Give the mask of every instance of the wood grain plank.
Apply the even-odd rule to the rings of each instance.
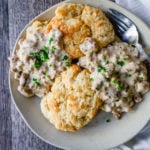
[[[63,0],[24,0],[26,1],[20,0],[8,0],[9,6],[9,29],[10,47],[10,51],[12,51],[13,46],[17,37],[20,32],[28,22],[32,19],[37,15],[48,8],[56,3],[57,3]],[[12,127],[12,150],[58,150],[58,148],[56,148],[48,144],[47,144],[34,135],[27,127],[17,111],[15,107],[12,103],[11,107]]]
[[[7,58],[9,55],[9,44],[8,31],[9,33],[8,26],[8,1],[6,0],[1,0],[0,3],[0,79],[1,77],[0,82],[0,150],[4,150],[3,149],[7,150],[11,149],[11,114],[10,116],[11,110],[11,101],[9,93],[8,78],[8,73],[9,63],[7,59]]]

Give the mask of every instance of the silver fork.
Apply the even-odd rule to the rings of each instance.
[[[146,61],[147,60],[150,64],[150,57],[146,53],[142,47],[140,43],[139,45],[138,39],[139,41],[139,35],[136,25],[127,17],[118,11],[113,9],[109,9],[107,12],[108,18],[109,18],[111,22],[114,26],[116,33],[122,40],[123,41],[128,43],[134,45]]]

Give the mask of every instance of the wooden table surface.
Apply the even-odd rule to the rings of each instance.
[[[19,33],[30,20],[43,11],[62,0],[0,0],[0,150],[58,150],[58,148],[56,148],[48,144],[47,144],[34,135],[26,125],[17,111],[14,105],[11,100],[9,91],[8,82],[8,77],[9,63],[7,59],[7,57],[11,54],[16,39]]]

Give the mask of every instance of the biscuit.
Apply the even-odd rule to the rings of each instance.
[[[101,20],[95,23],[91,26],[92,33],[92,37],[96,40],[100,48],[102,48],[106,46],[110,43],[114,41],[115,37],[115,33],[113,27],[108,20]]]
[[[97,112],[101,104],[101,100],[97,97],[96,92],[91,89],[91,83],[89,79],[90,77],[90,73],[86,70],[81,70],[81,68],[80,67],[76,65],[72,65],[58,77],[56,79],[53,85],[50,93],[42,99],[41,104],[41,110],[44,116],[53,124],[54,124],[57,129],[65,131],[75,131],[79,129],[88,123],[93,119]]]
[[[73,33],[79,30],[83,23],[80,19],[76,18],[65,19],[59,18],[56,16],[54,17],[53,17],[47,26],[45,32],[46,34],[50,32],[50,30],[54,28],[57,29],[61,30],[64,34],[68,34]]]
[[[88,6],[85,6],[82,13],[81,18],[83,22],[84,20],[84,23],[90,27],[92,33],[92,37],[96,40],[100,48],[102,48],[106,46],[113,41],[114,41],[115,37],[115,33],[112,25],[105,15],[100,9]]]
[[[84,6],[79,4],[66,3],[60,6],[56,9],[55,13],[58,18],[65,19],[76,18],[80,16],[83,10]]]
[[[64,47],[65,51],[69,54],[75,59],[84,56],[81,50],[80,51],[80,46],[86,37],[91,37],[95,39],[95,40],[100,49],[106,46],[114,40],[115,36],[114,32],[113,27],[103,12],[97,8],[82,5],[78,4],[73,4],[67,3],[60,6],[58,7],[55,12],[56,16],[52,18],[52,19],[49,23],[46,28],[45,33],[49,33],[51,29],[56,28],[62,31],[64,35]]]
[[[64,47],[65,51],[69,54],[74,58],[79,58],[83,56],[83,54],[79,47],[81,43],[83,43],[86,37],[90,36],[91,34],[90,30],[84,23],[79,29],[79,30],[71,34],[66,34],[68,35],[64,36]]]
[[[94,23],[100,20],[106,20],[107,19],[104,13],[100,9],[89,6],[85,6],[82,13],[81,18],[84,22],[86,25],[90,26]]]

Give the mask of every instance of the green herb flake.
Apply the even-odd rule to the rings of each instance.
[[[111,83],[114,84],[118,84],[118,81],[116,80],[111,80]]]
[[[68,56],[66,55],[64,55],[62,59],[62,61],[64,61],[68,59]]]
[[[117,65],[122,66],[120,67],[124,66],[125,62],[124,64],[124,61],[117,61]]]
[[[47,52],[49,52],[49,48],[46,46],[44,46],[43,49]]]
[[[43,75],[47,78],[49,78],[49,75],[47,73],[43,73]]]
[[[65,62],[66,67],[69,67],[71,65],[70,62],[66,61],[68,62]]]
[[[55,40],[51,37],[50,36],[49,43],[49,44],[53,43],[51,42]]]
[[[30,58],[31,56],[34,60],[34,67],[38,69],[39,67],[40,69],[40,66],[44,63],[42,62],[46,62],[48,59],[48,51],[47,51],[44,49],[40,50],[38,52],[30,53]]]
[[[93,80],[94,82],[94,78],[93,78],[88,79],[92,82]]]
[[[117,91],[120,91],[124,89],[124,88],[120,81],[115,80],[111,80],[111,83],[116,85],[117,87],[116,86]]]
[[[141,75],[139,78],[140,81],[143,81],[144,79]]]
[[[43,63],[44,62],[48,60],[48,55],[44,50],[40,50],[42,51],[39,51],[40,59]]]
[[[106,68],[103,66],[99,66],[97,69],[98,73],[99,72],[103,71],[106,72]]]
[[[120,100],[118,99],[114,100],[117,102]]]
[[[32,78],[32,80],[36,86],[40,86],[40,84],[36,78]]]
[[[120,91],[124,89],[123,85],[119,82],[117,87],[117,91]]]
[[[51,53],[55,52],[56,49],[53,45],[51,48]]]
[[[130,73],[126,73],[125,76],[127,77],[131,77],[131,74]]]
[[[123,60],[126,61],[128,60],[128,57],[124,57]]]
[[[37,60],[35,60],[34,65],[34,66],[36,69],[40,68],[40,67],[42,64],[42,62]]]

